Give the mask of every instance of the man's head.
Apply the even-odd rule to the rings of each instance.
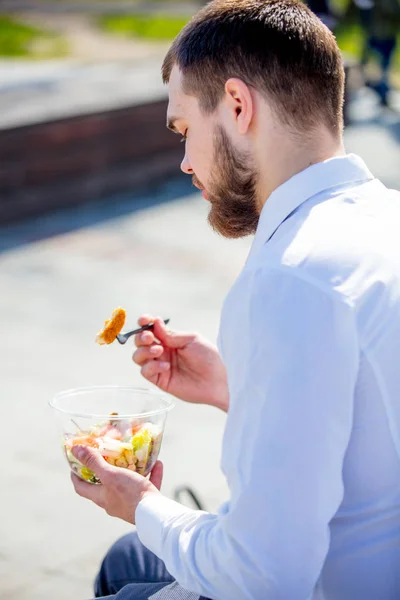
[[[340,142],[343,124],[342,113],[344,76],[341,56],[333,35],[300,0],[215,0],[206,6],[187,24],[174,41],[165,58],[162,71],[164,82],[169,84],[168,125],[185,138],[186,150],[181,170],[194,176],[194,181],[212,204],[209,219],[215,229],[227,237],[238,237],[255,232],[261,207],[276,183],[274,175],[284,160],[293,162],[293,153],[314,140],[330,139]]]

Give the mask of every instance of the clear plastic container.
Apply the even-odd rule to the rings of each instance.
[[[144,476],[148,475],[156,462],[160,449],[167,413],[174,405],[166,395],[161,392],[129,386],[95,386],[64,391],[57,394],[49,403],[55,411],[62,438],[63,450],[72,471],[85,480],[94,484],[101,483],[97,476],[75,458],[71,451],[72,447],[78,444],[96,447],[108,463],[135,471]]]

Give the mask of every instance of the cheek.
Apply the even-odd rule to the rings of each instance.
[[[213,161],[213,153],[212,148],[208,150],[204,143],[195,143],[194,140],[188,140],[186,144],[186,156],[192,168],[198,179],[204,183],[209,179]]]

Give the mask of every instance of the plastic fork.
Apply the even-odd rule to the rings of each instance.
[[[133,335],[139,334],[143,332],[148,330],[152,330],[154,326],[154,323],[150,323],[148,324],[143,326],[139,328],[129,332],[119,334],[116,338],[118,342],[122,345],[126,343],[129,338]],[[163,320],[166,325],[168,324],[170,319]]]

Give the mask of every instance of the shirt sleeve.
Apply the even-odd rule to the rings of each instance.
[[[228,379],[233,380],[223,451],[231,499],[217,515],[187,509],[160,495],[148,496],[139,505],[137,512],[138,534],[143,543],[164,561],[169,571],[183,587],[212,599],[259,600],[305,600],[311,597],[329,548],[329,525],[343,498],[342,466],[352,427],[353,399],[358,369],[359,353],[352,308],[334,291],[326,292],[313,283],[287,272],[254,271],[250,276],[248,296],[240,299],[248,308],[248,319],[235,334],[238,344],[237,352],[229,350]]]

